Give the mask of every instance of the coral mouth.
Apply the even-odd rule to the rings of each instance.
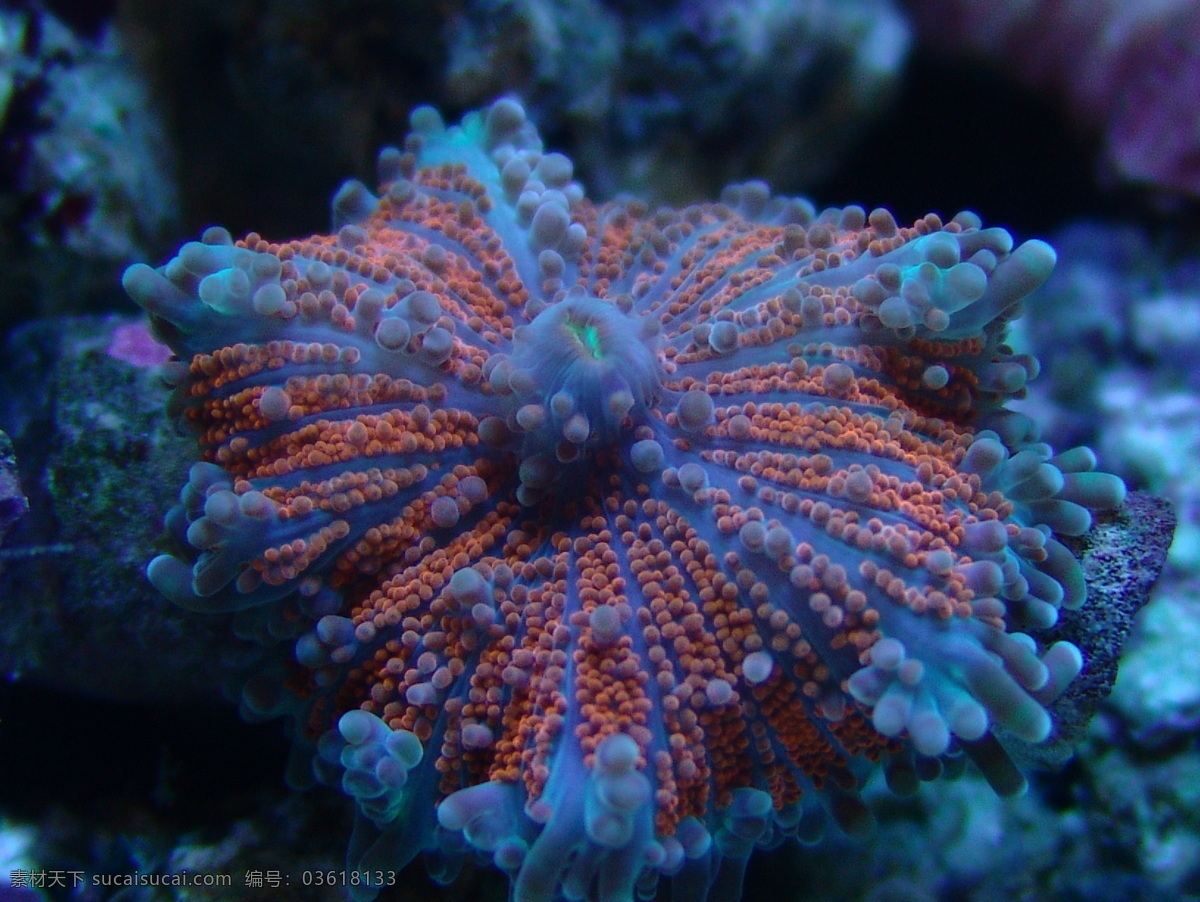
[[[521,493],[523,502],[534,503],[563,470],[557,464],[594,460],[597,451],[636,436],[640,438],[662,393],[662,370],[654,322],[628,315],[612,303],[579,292],[543,309],[530,323],[514,332],[513,354],[492,364],[488,380],[495,393],[509,397],[505,426],[510,432],[522,435]]]
[[[578,344],[580,353],[586,357],[599,361],[604,359],[604,347],[600,332],[601,324],[591,320],[580,320],[569,318],[564,324],[568,332]]]

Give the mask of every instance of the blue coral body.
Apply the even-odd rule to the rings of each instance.
[[[858,790],[880,765],[898,792],[969,755],[1001,793],[1024,786],[1004,744],[1045,740],[1054,728],[1047,708],[1082,666],[1075,647],[1048,639],[1059,609],[1084,602],[1083,573],[1055,535],[1086,531],[1093,510],[1120,505],[1124,487],[1081,448],[1056,455],[1003,402],[1022,393],[1037,364],[1003,345],[1005,327],[1054,266],[1054,251],[963,215],[899,226],[885,210],[816,210],[755,183],[729,188],[721,203],[650,212],[637,202],[589,203],[564,156],[546,152],[519,104],[506,99],[448,129],[432,109],[417,110],[406,146],[381,153],[379,194],[351,182],[334,198],[335,233],[282,244],[212,229],[160,269],[131,266],[124,283],[179,359],[169,366],[181,418],[199,433],[200,457],[168,521],[177,549],[150,562],[149,577],[172,601],[201,611],[237,611],[236,626],[272,650],[241,692],[247,717],[291,716],[298,741],[292,776],[341,786],[359,808],[348,864],[356,872],[399,868],[425,849],[436,877],[450,880],[466,855],[482,856],[512,875],[516,900],[645,898],[665,875],[689,898],[736,898],[749,853],[789,836],[812,840],[829,821],[852,833],[870,824]]]

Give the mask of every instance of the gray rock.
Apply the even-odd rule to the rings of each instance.
[[[1149,601],[1155,585],[1164,568],[1175,527],[1175,517],[1167,501],[1139,492],[1132,492],[1121,510],[1097,517],[1092,529],[1079,539],[1063,538],[1063,542],[1081,559],[1088,586],[1088,599],[1079,611],[1061,611],[1059,623],[1051,630],[1055,639],[1073,642],[1084,653],[1084,670],[1051,708],[1057,729],[1049,742],[1036,746],[1024,746],[1019,752],[1019,759],[1027,765],[1052,767],[1064,762],[1087,733],[1088,726],[1099,706],[1112,691],[1122,650],[1132,628],[1135,615]]]
[[[10,336],[0,369],[0,421],[12,437],[30,510],[10,531],[0,561],[0,666],[7,675],[52,688],[128,701],[183,700],[219,696],[221,679],[257,655],[255,650],[233,638],[227,619],[191,614],[170,604],[149,585],[143,570],[162,532],[162,521],[194,456],[192,438],[178,435],[164,414],[167,393],[153,366],[135,365],[108,353],[116,329],[128,321],[114,317],[42,321],[20,328]]]
[[[15,455],[11,440],[4,432],[0,431],[0,545],[3,545],[5,537],[13,524],[27,512],[29,507],[28,500],[23,494],[18,477]],[[0,567],[3,566],[4,555],[0,551]]]

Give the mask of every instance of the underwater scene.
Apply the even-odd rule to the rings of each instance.
[[[1200,900],[1200,195],[1200,7],[1190,2],[998,0],[254,0],[25,0],[0,9],[0,902],[371,902],[991,902]]]

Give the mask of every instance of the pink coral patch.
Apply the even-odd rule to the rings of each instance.
[[[170,349],[153,338],[149,331],[147,323],[139,321],[118,326],[113,330],[111,340],[105,352],[109,355],[137,367],[148,367],[160,365],[167,362],[171,356]]]

